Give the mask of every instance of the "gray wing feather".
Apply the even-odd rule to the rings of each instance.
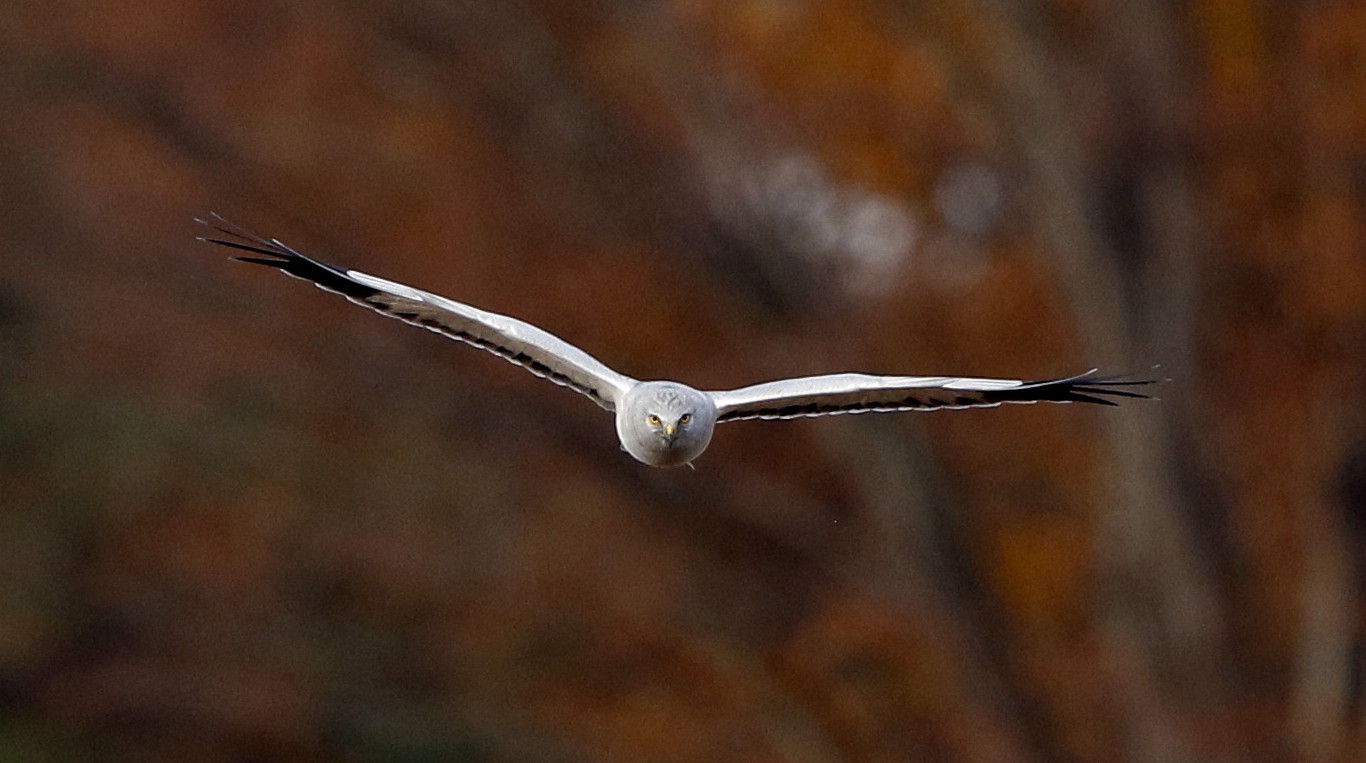
[[[1119,377],[1097,378],[1093,370],[1067,378],[1040,381],[955,377],[921,377],[879,376],[851,373],[785,379],[727,391],[710,392],[718,411],[718,422],[752,419],[784,419],[858,413],[993,407],[1006,403],[1077,402],[1114,405],[1110,397],[1141,398],[1148,396],[1125,387],[1149,384],[1154,380],[1136,380]]]
[[[486,350],[541,377],[584,394],[606,410],[614,410],[616,402],[636,381],[615,371],[577,347],[533,325],[511,317],[485,311],[425,291],[357,271],[337,267],[302,254],[275,239],[265,239],[241,229],[214,214],[214,221],[198,220],[228,238],[204,238],[200,240],[265,256],[236,258],[240,260],[272,267],[390,317],[421,327]]]

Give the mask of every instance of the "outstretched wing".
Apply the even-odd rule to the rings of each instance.
[[[353,270],[348,270],[308,257],[277,240],[258,237],[214,214],[212,220],[196,220],[225,237],[204,237],[200,240],[264,256],[247,256],[234,259],[276,268],[291,276],[307,280],[324,290],[334,292],[380,313],[484,349],[553,382],[582,393],[609,411],[636,380],[618,373],[580,349],[531,324],[510,317],[489,312],[424,291]]]
[[[1075,402],[1115,405],[1113,398],[1144,398],[1149,396],[1126,388],[1150,384],[1153,380],[1138,380],[1121,377],[1097,378],[1094,369],[1086,373],[1061,379],[1038,381],[949,377],[913,377],[877,376],[851,373],[786,379],[727,391],[710,392],[718,411],[718,422],[751,419],[784,419],[853,413],[993,407],[1004,403]]]

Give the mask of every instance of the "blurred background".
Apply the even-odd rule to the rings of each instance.
[[[941,761],[1343,761],[1366,755],[1362,544],[1366,525],[1366,331],[1366,1],[872,0],[8,0],[0,11],[0,751],[7,760]],[[610,418],[588,401],[480,352],[399,324],[193,241],[210,210],[314,255],[542,324],[628,374],[721,389],[791,375],[844,371],[1041,378],[1100,368],[1169,377],[1154,400],[1111,409],[1057,406],[723,425],[695,470],[650,470],[619,452]]]

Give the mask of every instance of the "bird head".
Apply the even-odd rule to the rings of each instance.
[[[629,393],[618,412],[618,433],[626,450],[642,462],[657,466],[683,464],[700,454],[710,441],[716,410],[708,394],[674,382],[643,382]]]

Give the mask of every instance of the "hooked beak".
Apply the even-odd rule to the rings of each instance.
[[[664,424],[664,433],[667,438],[673,438],[676,432],[676,424],[672,423]]]

